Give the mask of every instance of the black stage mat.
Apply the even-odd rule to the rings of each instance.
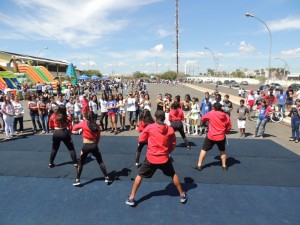
[[[197,163],[199,153],[204,139],[202,138],[191,138],[191,142],[193,146],[191,152],[185,148],[181,138],[177,138],[177,146],[171,155],[174,162],[174,166],[176,171],[180,177],[190,177],[197,183],[220,184],[252,185],[275,186],[289,186],[300,187],[300,176],[298,172],[300,169],[300,161],[298,156],[287,149],[269,140],[253,139],[229,139],[227,149],[229,172],[222,172],[220,164],[219,154],[216,147],[212,150],[208,152],[207,158],[205,159],[203,171],[199,172],[191,167]],[[69,154],[63,143],[62,144],[55,161],[57,167],[50,169],[47,168],[51,149],[51,135],[35,135],[17,140],[4,142],[0,143],[0,175],[10,176],[51,177],[71,178],[72,180],[75,176],[75,171],[72,165]],[[118,180],[131,180],[135,177],[137,170],[134,165],[135,150],[137,145],[137,137],[106,136],[101,138],[100,148],[103,155],[103,159],[110,174]],[[95,160],[88,158],[82,174],[82,179],[86,179],[92,182],[99,179],[104,179]],[[170,178],[165,178],[159,170],[151,179],[144,181],[155,182],[166,181]],[[78,156],[82,145],[80,136],[72,136]],[[140,160],[143,161],[146,150],[145,146]]]

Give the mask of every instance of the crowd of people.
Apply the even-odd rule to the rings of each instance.
[[[196,136],[206,134],[197,164],[193,167],[200,171],[207,152],[217,145],[219,150],[223,170],[227,172],[226,157],[226,135],[231,129],[231,117],[234,107],[227,94],[223,96],[217,92],[212,95],[206,91],[204,98],[200,100],[187,94],[181,99],[180,94],[173,97],[170,93],[158,94],[156,100],[151,100],[144,82],[126,82],[122,84],[100,82],[86,85],[82,83],[83,89],[68,85],[63,95],[58,93],[56,97],[46,89],[38,89],[26,96],[34,133],[40,130],[41,134],[52,133],[52,147],[48,168],[56,167],[54,161],[62,141],[65,144],[70,153],[73,164],[77,171],[77,175],[73,185],[76,186],[80,185],[80,178],[86,158],[90,153],[94,156],[105,178],[105,182],[110,183],[111,181],[102,158],[98,145],[100,138],[100,132],[110,132],[116,135],[127,130],[137,130],[140,134],[135,156],[135,164],[139,171],[134,183],[132,191],[125,203],[132,206],[136,204],[134,197],[143,178],[151,178],[157,169],[161,169],[165,175],[172,177],[174,183],[180,195],[180,201],[185,204],[187,197],[181,186],[170,159],[170,153],[174,150],[176,141],[175,132],[179,132],[188,150],[192,149],[186,135]],[[274,111],[272,105],[278,105],[285,115],[285,108],[287,108],[291,117],[292,131],[291,141],[299,142],[300,110],[300,99],[290,105],[290,100],[288,96],[295,96],[291,88],[285,93],[281,90],[276,96],[271,86],[262,90],[250,90],[249,94],[240,100],[240,104],[236,110],[237,122],[241,137],[245,137],[246,122],[250,112],[255,108],[258,112],[258,119],[254,133],[255,137],[264,137],[269,114]],[[11,139],[13,135],[24,132],[23,118],[25,110],[17,95],[12,95],[8,93],[1,100],[1,115],[7,139]],[[83,136],[83,146],[78,161],[71,134],[78,134]],[[148,145],[145,161],[140,165],[141,151],[145,145]],[[151,115],[155,114],[155,120]]]

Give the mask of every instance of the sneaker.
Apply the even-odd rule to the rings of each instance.
[[[17,132],[16,130],[15,134],[19,134],[18,130]]]
[[[109,184],[113,182],[112,181],[108,176],[106,177],[105,178],[105,183]]]
[[[54,163],[49,163],[48,166],[48,168],[52,168],[56,166],[55,165]]]
[[[180,201],[182,204],[186,203],[188,198],[185,192],[181,197],[180,195]]]
[[[79,186],[80,184],[80,179],[76,179],[73,183],[73,186]]]
[[[191,167],[199,171],[202,171],[202,166],[194,165],[196,166],[193,166]]]
[[[114,135],[117,135],[118,134],[117,129],[114,133]]]
[[[6,138],[7,140],[12,139],[12,136],[7,136]]]
[[[294,138],[290,138],[289,141],[295,141],[295,139]]]
[[[135,206],[136,204],[135,200],[134,199],[130,199],[128,198],[125,203],[130,206]]]
[[[196,136],[198,135],[198,133],[194,133],[191,135]]]
[[[45,134],[47,132],[43,130],[42,133],[43,134]]]
[[[135,163],[135,166],[138,168],[142,165],[138,163]]]

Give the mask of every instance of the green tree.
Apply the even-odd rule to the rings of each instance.
[[[177,77],[177,73],[174,71],[168,71],[166,72],[161,75],[161,79],[171,80],[175,80]]]
[[[145,73],[139,72],[141,71],[137,71],[133,73],[133,77],[137,79],[145,77],[147,77],[149,76]]]
[[[85,74],[91,77],[91,76],[95,74],[96,75],[101,77],[102,75],[100,71],[98,70],[83,70],[81,74]]]

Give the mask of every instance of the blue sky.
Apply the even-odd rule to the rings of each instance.
[[[163,72],[169,70],[176,70],[175,25],[175,0],[44,0],[6,0],[1,3],[0,14],[1,24],[0,50],[36,56],[39,52],[41,57],[73,62],[79,69],[98,69],[103,73],[120,73],[129,74],[135,71],[150,73]],[[200,0],[179,0],[180,39],[180,71],[192,73],[206,72],[208,68],[214,68],[213,58],[211,53],[203,47],[207,47],[213,51],[218,61],[218,70],[230,72],[239,69],[253,70],[268,67],[270,39],[266,27],[260,22],[254,18],[246,17],[245,13],[249,12],[265,22],[270,28],[273,42],[271,67],[284,67],[285,62],[274,58],[281,58],[287,62],[292,73],[300,72],[300,0],[212,0],[208,1]],[[41,51],[46,45],[49,49]]]

